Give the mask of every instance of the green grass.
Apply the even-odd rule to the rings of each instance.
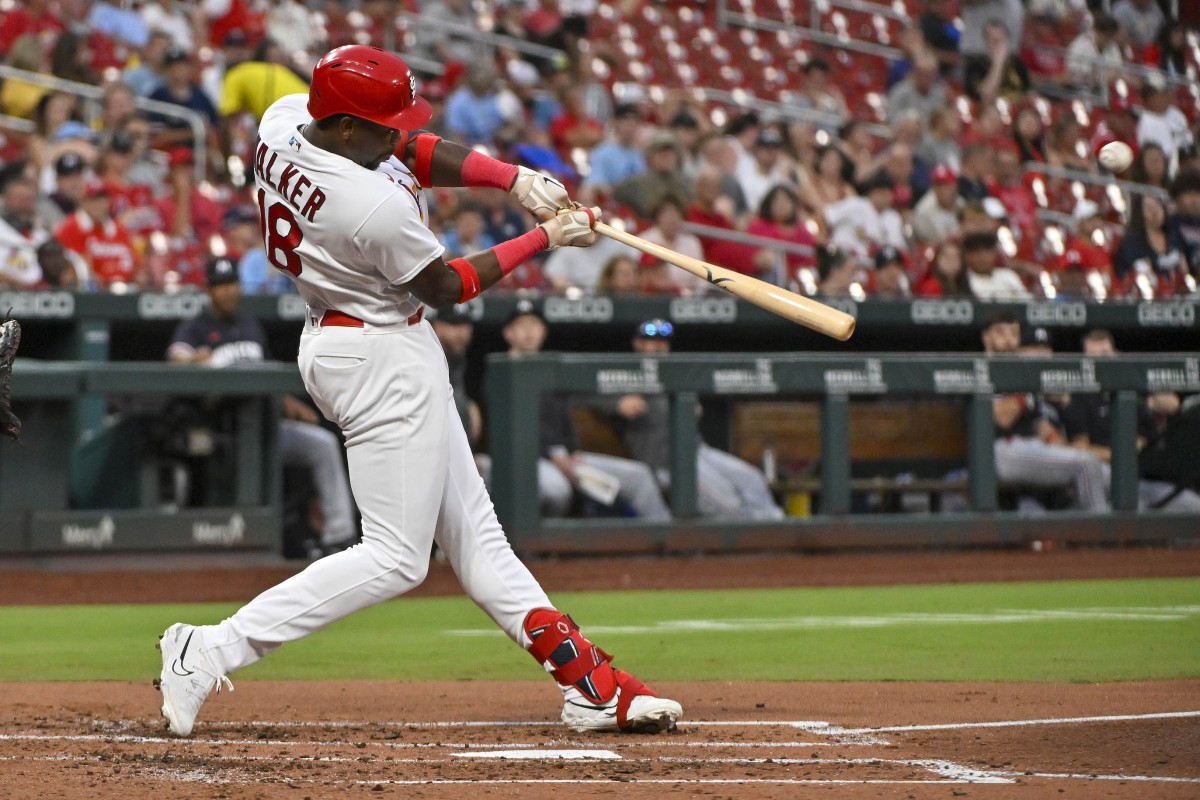
[[[1200,579],[1164,579],[852,588],[592,593],[562,594],[554,598],[622,665],[653,680],[893,680],[1100,681],[1200,677]],[[278,652],[238,674],[239,679],[541,680],[529,657],[508,642],[469,600],[455,598],[400,599],[366,610]],[[71,680],[149,680],[159,669],[154,637],[171,622],[213,623],[236,611],[236,604],[0,607],[0,681]],[[449,633],[462,630],[479,631],[478,636]]]

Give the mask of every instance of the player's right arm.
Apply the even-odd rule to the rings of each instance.
[[[575,208],[563,184],[557,180],[528,168],[507,163],[425,131],[418,131],[404,134],[394,153],[412,172],[422,187],[489,187],[508,192],[525,208],[543,221],[553,218],[559,211]]]
[[[597,208],[564,212],[540,224],[529,232],[475,254],[445,261],[440,256],[432,260],[412,278],[397,287],[409,292],[429,306],[438,307],[467,301],[495,284],[517,267],[541,251],[561,246],[585,247],[595,243],[597,235],[592,228],[602,212]]]

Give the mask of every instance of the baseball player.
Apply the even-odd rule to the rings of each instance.
[[[469,596],[512,638],[556,678],[564,693],[563,723],[577,731],[658,731],[672,729],[683,712],[678,702],[659,697],[630,674],[611,667],[611,658],[589,641],[567,615],[555,609],[539,584],[511,550],[475,464],[451,393],[446,359],[423,310],[469,300],[547,247],[592,245],[598,210],[574,207],[562,185],[529,169],[506,164],[419,130],[432,115],[404,61],[374,46],[350,45],[328,52],[315,67],[309,94],[280,98],[262,117],[252,163],[270,262],[290,274],[309,309],[298,358],[306,388],[323,413],[344,431],[352,489],[363,520],[361,544],[322,559],[263,594],[217,625],[172,624],[160,637],[162,709],[169,732],[187,737],[209,692],[232,687],[227,676],[284,644],[322,628],[358,610],[409,591],[425,579],[433,543],[445,554]],[[526,233],[475,255],[444,261],[442,246],[425,224],[427,211],[420,189],[432,186],[492,186],[509,192],[544,221]]]

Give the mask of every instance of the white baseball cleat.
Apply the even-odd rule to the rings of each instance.
[[[162,670],[154,685],[161,691],[163,698],[161,713],[166,718],[168,731],[176,736],[185,737],[190,735],[202,704],[214,689],[218,692],[224,687],[233,692],[233,684],[215,665],[204,644],[202,632],[194,626],[177,623],[168,628],[160,637],[157,646],[162,656]]]
[[[654,695],[644,684],[623,671],[614,669],[619,688],[613,698],[601,705],[593,704],[576,689],[572,687],[566,691],[566,699],[561,717],[562,722],[571,730],[577,732],[602,732],[657,733],[675,730],[677,721],[682,717],[682,707],[678,702]]]

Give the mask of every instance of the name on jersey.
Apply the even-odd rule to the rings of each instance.
[[[256,150],[254,170],[259,180],[264,184],[271,187],[302,216],[313,222],[315,214],[322,206],[326,199],[326,194],[294,165],[286,161],[280,161],[278,153],[272,151],[264,144],[259,142]],[[277,162],[281,162],[277,173]]]

